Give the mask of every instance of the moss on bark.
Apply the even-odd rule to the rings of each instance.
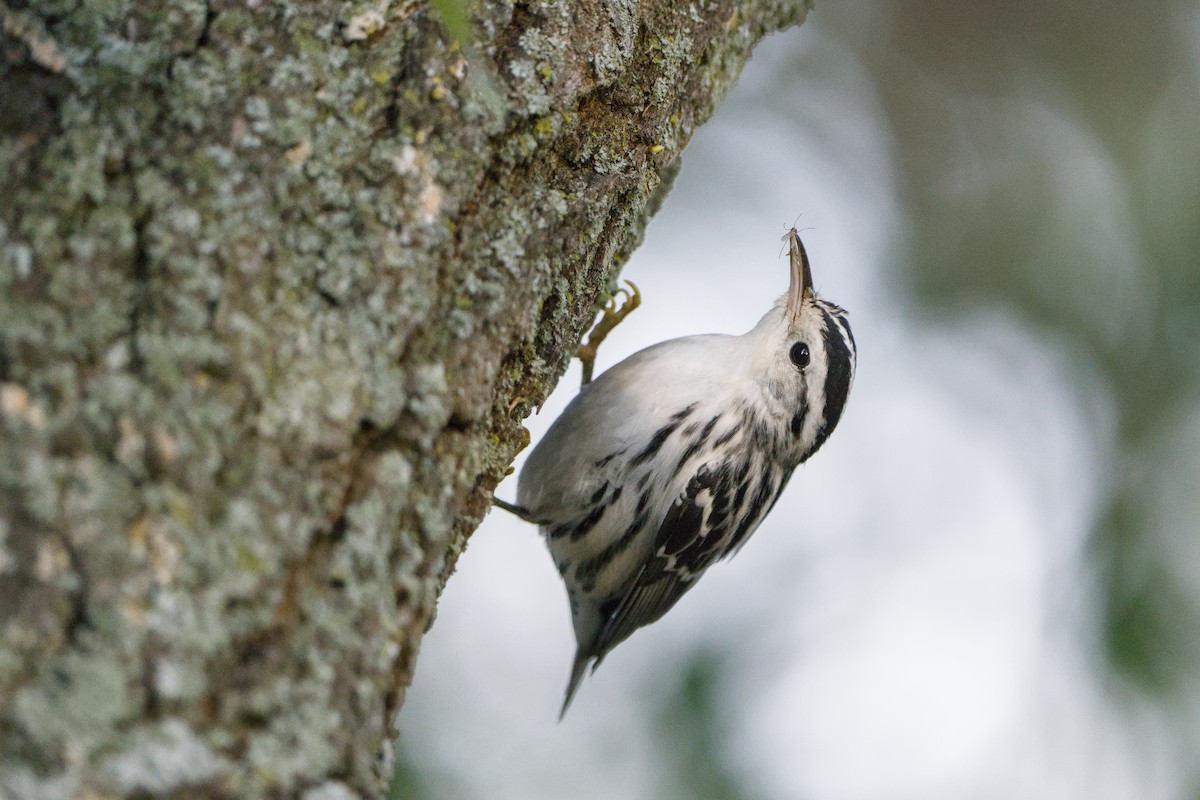
[[[555,383],[673,173],[681,150],[766,32],[800,21],[803,5],[767,0],[549,0],[471,5],[469,41],[451,41],[434,9],[419,1],[44,0],[33,5],[10,1],[0,15],[0,489],[0,794],[11,797],[378,797],[387,779],[386,742],[441,588],[523,438],[520,421]]]

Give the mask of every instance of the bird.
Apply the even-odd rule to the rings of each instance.
[[[636,630],[661,619],[713,564],[738,552],[769,513],[795,470],[823,446],[841,419],[855,377],[857,349],[845,310],[815,292],[808,257],[795,226],[787,232],[790,275],[789,288],[751,330],[741,335],[704,334],[667,340],[635,353],[590,381],[591,363],[600,340],[641,300],[635,285],[619,310],[612,299],[580,355],[585,360],[585,384],[530,454],[519,476],[516,504],[494,498],[494,504],[539,527],[566,588],[577,647],[559,717],[564,717],[590,664],[593,672],[608,653]]]

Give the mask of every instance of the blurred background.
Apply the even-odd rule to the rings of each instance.
[[[661,339],[703,332],[743,333],[787,286],[780,237],[797,217],[821,294],[849,309],[860,351],[856,384],[837,434],[794,478],[775,510],[739,557],[716,568],[665,618],[620,646],[585,684],[563,724],[555,722],[574,647],[563,589],[535,528],[495,511],[476,533],[441,601],[400,721],[395,798],[751,800],[1200,799],[1200,182],[1200,7],[1190,0],[1149,0],[1135,5],[1021,0],[1006,3],[848,0],[819,3],[804,26],[765,40],[734,90],[688,148],[676,186],[623,275],[643,289],[644,305],[601,348],[598,370]],[[529,428],[536,441],[578,389],[577,363]],[[497,492],[515,498],[512,477]]]

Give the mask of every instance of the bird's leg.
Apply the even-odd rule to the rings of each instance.
[[[629,289],[619,288],[604,306],[601,316],[589,333],[586,343],[580,346],[577,355],[583,366],[583,373],[581,385],[586,385],[591,381],[598,348],[610,332],[626,317],[640,305],[641,299],[639,288],[630,281],[626,281]],[[624,298],[618,308],[617,301],[623,294]]]
[[[493,495],[492,500],[493,505],[514,515],[527,522],[538,524],[538,521],[530,516],[530,512],[520,505],[509,503]]]

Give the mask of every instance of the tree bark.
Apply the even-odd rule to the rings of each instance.
[[[389,775],[386,743],[441,589],[525,435],[519,421],[550,391],[668,184],[680,152],[765,33],[801,20],[804,6],[779,0],[510,0],[466,8],[458,1],[198,0],[7,0],[0,47],[0,796],[20,798],[179,797],[380,797]]]

